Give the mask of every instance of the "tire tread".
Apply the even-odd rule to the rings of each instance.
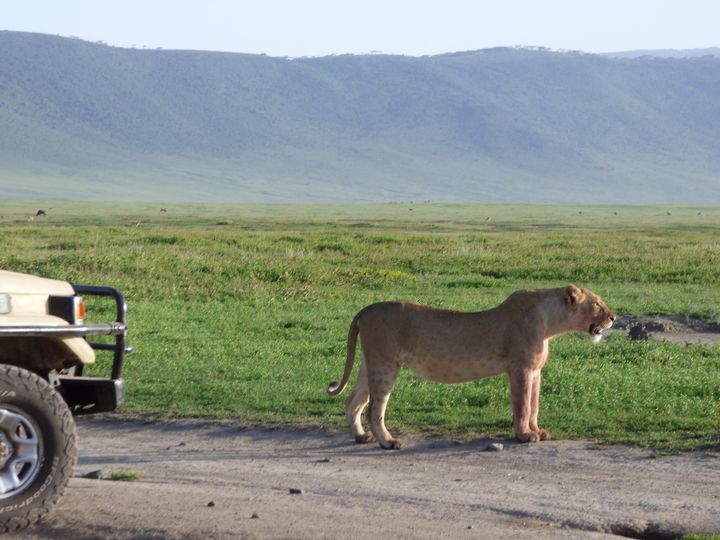
[[[22,388],[27,392],[38,396],[40,400],[50,407],[53,416],[58,423],[58,427],[62,438],[65,442],[60,463],[58,467],[55,479],[39,499],[37,506],[30,506],[25,512],[4,519],[0,518],[0,532],[9,532],[28,527],[36,523],[44,517],[60,499],[73,473],[77,457],[77,438],[75,422],[67,405],[58,392],[46,381],[34,373],[18,367],[6,365],[0,365],[0,383],[13,388]]]

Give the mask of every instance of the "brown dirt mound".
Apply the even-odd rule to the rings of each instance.
[[[632,340],[645,340],[649,339],[689,344],[703,343],[720,344],[720,323],[686,316],[676,315],[657,317],[638,317],[631,315],[619,316],[613,326],[613,331],[626,331]]]

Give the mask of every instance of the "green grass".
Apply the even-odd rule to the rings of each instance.
[[[343,206],[171,206],[161,213],[158,206],[137,205],[126,208],[110,205],[31,203],[0,204],[0,267],[83,283],[115,285],[123,290],[129,303],[130,341],[137,351],[126,363],[127,399],[121,411],[169,417],[185,416],[230,419],[249,424],[286,424],[344,428],[343,398],[326,396],[327,383],[342,376],[347,328],[355,312],[378,300],[403,299],[454,309],[477,310],[494,306],[516,289],[579,284],[595,289],[619,314],[682,314],[720,320],[720,207],[563,207],[451,205],[409,205]],[[569,335],[554,340],[543,380],[541,422],[559,438],[592,438],[601,443],[631,443],[668,451],[720,448],[720,346],[689,346],[652,342],[632,342],[618,334],[595,346],[585,336]],[[511,436],[511,418],[506,377],[496,377],[459,386],[425,382],[404,369],[393,393],[386,418],[390,430],[469,437],[480,434]],[[98,320],[112,316],[112,305],[102,302],[90,305],[91,317]],[[101,359],[91,373],[107,373],[109,360]],[[27,221],[38,207],[47,210],[48,217]]]
[[[142,476],[142,474],[136,471],[119,471],[111,473],[109,480],[114,481],[119,481],[130,482],[139,480]]]

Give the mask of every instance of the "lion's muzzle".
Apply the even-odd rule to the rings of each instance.
[[[593,343],[597,343],[601,340],[603,335],[603,331],[609,329],[612,325],[615,319],[615,315],[609,315],[607,318],[599,323],[594,323],[590,324],[588,331],[591,337]]]

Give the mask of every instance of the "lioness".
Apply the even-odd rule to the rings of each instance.
[[[569,332],[588,332],[594,342],[600,341],[604,330],[612,326],[615,316],[599,296],[588,289],[570,285],[564,288],[514,292],[500,305],[487,311],[468,313],[436,309],[411,303],[385,302],[367,306],[356,315],[350,326],[347,342],[347,358],[342,381],[331,383],[327,391],[331,395],[337,395],[346,387],[352,371],[358,333],[361,340],[363,355],[356,386],[346,401],[346,415],[356,442],[366,443],[376,439],[383,449],[400,448],[400,444],[387,430],[384,424],[385,409],[401,365],[406,364],[418,375],[429,380],[448,383],[459,383],[503,373],[509,376],[514,429],[516,437],[520,442],[534,442],[550,439],[550,433],[538,427],[538,418],[541,371],[548,359],[548,342],[552,337]],[[365,433],[361,421],[362,411],[370,401],[371,433]]]

